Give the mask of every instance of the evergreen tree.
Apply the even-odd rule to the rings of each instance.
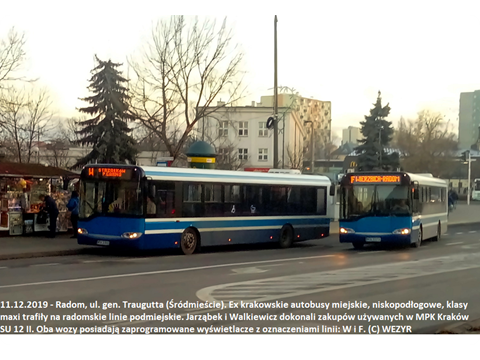
[[[362,144],[355,148],[356,152],[359,154],[358,161],[358,171],[385,170],[396,170],[399,166],[399,157],[398,153],[386,154],[384,150],[389,145],[393,138],[394,130],[390,121],[384,119],[389,115],[390,109],[389,104],[383,107],[381,103],[381,94],[379,90],[376,103],[374,104],[374,108],[370,110],[370,115],[365,117],[365,121],[359,123],[362,125],[361,132],[364,137],[360,142]]]
[[[127,122],[134,119],[128,112],[128,101],[127,88],[122,85],[127,81],[116,68],[122,64],[102,61],[96,57],[98,64],[92,71],[93,75],[90,81],[89,89],[95,95],[80,100],[90,103],[90,107],[79,108],[80,112],[88,114],[93,118],[82,121],[79,125],[84,128],[77,132],[83,137],[76,142],[80,144],[94,145],[92,151],[87,155],[77,161],[73,168],[95,162],[112,164],[135,163],[135,157],[137,153],[135,140],[129,135],[132,130],[128,127]]]

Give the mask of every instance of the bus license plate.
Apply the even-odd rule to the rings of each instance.
[[[99,245],[107,246],[111,243],[109,241],[99,240],[97,241],[97,245]]]
[[[368,242],[381,242],[381,238],[379,237],[367,237],[365,241]]]

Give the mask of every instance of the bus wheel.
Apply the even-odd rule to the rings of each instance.
[[[190,228],[188,228],[182,233],[181,240],[181,244],[180,242],[182,252],[186,255],[190,255],[194,253],[197,249],[199,246],[199,238],[197,233],[194,229]]]
[[[282,248],[288,248],[292,246],[294,237],[293,228],[289,225],[284,225],[282,229],[280,234],[279,245]]]
[[[437,227],[437,234],[435,238],[433,239],[436,241],[440,241],[441,239],[441,224],[440,221]]]
[[[420,227],[418,233],[417,239],[415,243],[412,244],[412,248],[413,247],[417,248],[420,247],[423,239],[423,231],[422,227]]]
[[[352,243],[354,248],[357,249],[362,249],[364,245],[364,243],[362,242],[354,242]]]

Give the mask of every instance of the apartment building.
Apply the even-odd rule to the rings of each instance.
[[[217,109],[214,113],[198,122],[196,129],[197,139],[209,142],[215,147],[217,154],[217,162],[220,168],[238,170],[267,171],[274,166],[273,129],[267,129],[267,119],[273,115],[273,96],[262,96],[260,104],[254,102],[249,106],[224,106]],[[279,120],[278,129],[278,151],[279,167],[302,169],[304,160],[311,159],[312,128],[315,157],[318,157],[320,153],[330,141],[331,135],[331,103],[288,94],[278,94],[278,116]],[[216,106],[225,105],[220,102]]]
[[[480,118],[480,89],[473,92],[465,92],[460,94],[459,115],[459,128],[458,132],[459,140],[459,147],[462,149],[470,149],[471,146],[476,143],[479,136]]]

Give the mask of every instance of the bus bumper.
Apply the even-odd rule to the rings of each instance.
[[[339,234],[340,243],[355,243],[372,244],[395,245],[407,245],[411,244],[411,234],[405,235],[396,234],[384,235],[384,234],[376,236],[374,235],[368,235],[368,236],[353,234]]]
[[[86,245],[103,247],[108,248],[121,248],[140,249],[140,243],[141,239],[125,239],[118,237],[114,238],[110,236],[108,238],[102,239],[96,237],[92,237],[85,235],[78,234],[77,241],[78,245]]]

